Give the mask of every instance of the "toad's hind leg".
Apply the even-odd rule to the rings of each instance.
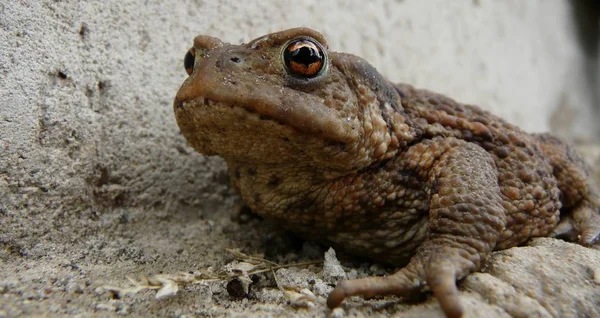
[[[542,150],[549,159],[554,175],[558,181],[558,186],[562,194],[562,206],[559,225],[552,231],[554,236],[564,237],[572,241],[576,241],[584,245],[591,245],[600,243],[600,193],[597,185],[590,175],[590,168],[576,152],[574,148],[566,144],[557,138],[549,134],[537,134],[536,137]]]
[[[460,301],[458,290],[455,282],[481,267],[489,254],[493,249],[506,223],[506,219],[501,199],[496,168],[492,158],[479,146],[451,138],[430,140],[411,147],[402,159],[419,174],[424,171],[427,187],[430,191],[429,222],[428,236],[406,267],[389,277],[372,277],[341,282],[328,297],[328,307],[337,307],[345,297],[356,295],[371,297],[381,295],[394,295],[405,296],[426,286],[432,290],[442,309],[448,317],[461,317],[464,311]]]

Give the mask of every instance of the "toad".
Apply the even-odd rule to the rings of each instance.
[[[489,112],[475,106],[463,104],[443,95],[386,80],[373,66],[357,56],[330,51],[323,35],[309,28],[296,28],[263,36],[243,45],[228,44],[209,36],[198,36],[183,61],[189,75],[175,96],[174,113],[182,134],[197,151],[205,155],[218,155],[225,159],[233,185],[254,212],[307,239],[328,245],[351,254],[402,267],[397,273],[386,277],[370,277],[344,281],[337,285],[326,301],[330,308],[339,306],[345,298],[354,295],[369,297],[385,295],[407,296],[427,289],[432,291],[447,317],[461,317],[463,313],[456,281],[481,268],[491,252],[524,244],[532,237],[559,236],[584,245],[596,245],[600,232],[599,193],[584,162],[571,146],[548,134],[529,134]]]

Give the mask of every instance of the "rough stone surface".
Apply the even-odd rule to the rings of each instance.
[[[597,278],[600,274],[600,267],[593,264],[600,264],[600,252],[596,250],[592,251],[584,247],[548,238],[539,238],[530,242],[529,246],[496,253],[488,265],[488,272],[498,279],[507,283],[519,294],[537,301],[541,307],[538,312],[543,313],[545,309],[552,317],[589,317],[600,316],[600,283]],[[507,301],[504,305],[500,303],[501,307],[519,305],[518,302]],[[557,251],[560,251],[560,257],[556,258]],[[520,315],[523,317],[532,315]],[[556,275],[557,271],[561,275]]]
[[[322,301],[311,310],[289,306],[270,276],[264,274],[253,298],[231,299],[222,283],[198,284],[184,288],[175,296],[155,301],[153,290],[116,300],[96,288],[105,284],[126,286],[127,278],[220,267],[232,259],[223,248],[239,248],[249,254],[266,254],[275,262],[298,262],[312,259],[292,244],[275,253],[268,253],[274,234],[261,220],[231,221],[237,199],[229,188],[222,160],[202,157],[186,146],[175,123],[171,105],[173,96],[186,75],[181,62],[196,33],[210,34],[237,43],[269,32],[304,25],[324,32],[334,50],[353,52],[367,59],[391,79],[438,91],[464,102],[478,104],[531,131],[545,131],[551,126],[567,137],[595,137],[593,90],[583,76],[587,69],[576,31],[572,9],[567,1],[374,1],[370,2],[324,1],[179,1],[166,4],[162,1],[117,1],[101,2],[0,0],[0,265],[0,316],[126,315],[143,316],[261,315],[306,317],[328,313]],[[475,275],[461,284],[466,306],[474,316],[598,316],[600,252],[553,240],[536,240],[531,246],[493,254],[487,273]],[[353,298],[338,315],[355,316],[440,316],[439,307],[433,298],[413,306],[391,298],[366,301]],[[358,269],[360,277],[375,274],[368,264],[343,262],[345,266]],[[323,301],[324,282],[316,278],[313,292]],[[321,275],[322,267],[312,266],[309,270]],[[549,121],[557,109],[560,120]]]
[[[600,284],[597,280],[599,268],[596,264],[600,263],[600,252],[570,243],[548,238],[539,238],[531,241],[529,246],[511,249],[495,253],[490,259],[485,273],[478,273],[465,279],[461,286],[466,290],[480,294],[485,301],[501,308],[507,313],[514,317],[592,317],[600,315]]]
[[[347,276],[343,268],[338,260],[337,260],[335,251],[331,248],[324,254],[323,275],[324,279],[329,281],[338,282],[344,279],[347,279]]]

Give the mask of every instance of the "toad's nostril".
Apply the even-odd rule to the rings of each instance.
[[[237,57],[231,57],[230,60],[235,63],[237,63],[241,62],[241,59]]]

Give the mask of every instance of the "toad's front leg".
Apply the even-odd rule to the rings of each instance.
[[[426,177],[430,201],[429,205],[428,236],[407,265],[395,274],[385,277],[371,277],[345,281],[339,284],[329,296],[327,303],[330,308],[339,306],[346,297],[356,295],[371,297],[382,295],[395,295],[404,296],[420,290],[425,286],[431,288],[447,317],[460,317],[464,313],[455,281],[482,267],[486,258],[493,249],[506,222],[498,181],[496,167],[492,158],[486,151],[477,145],[452,138],[445,138],[426,141],[411,147],[403,156],[401,161],[406,168]]]

